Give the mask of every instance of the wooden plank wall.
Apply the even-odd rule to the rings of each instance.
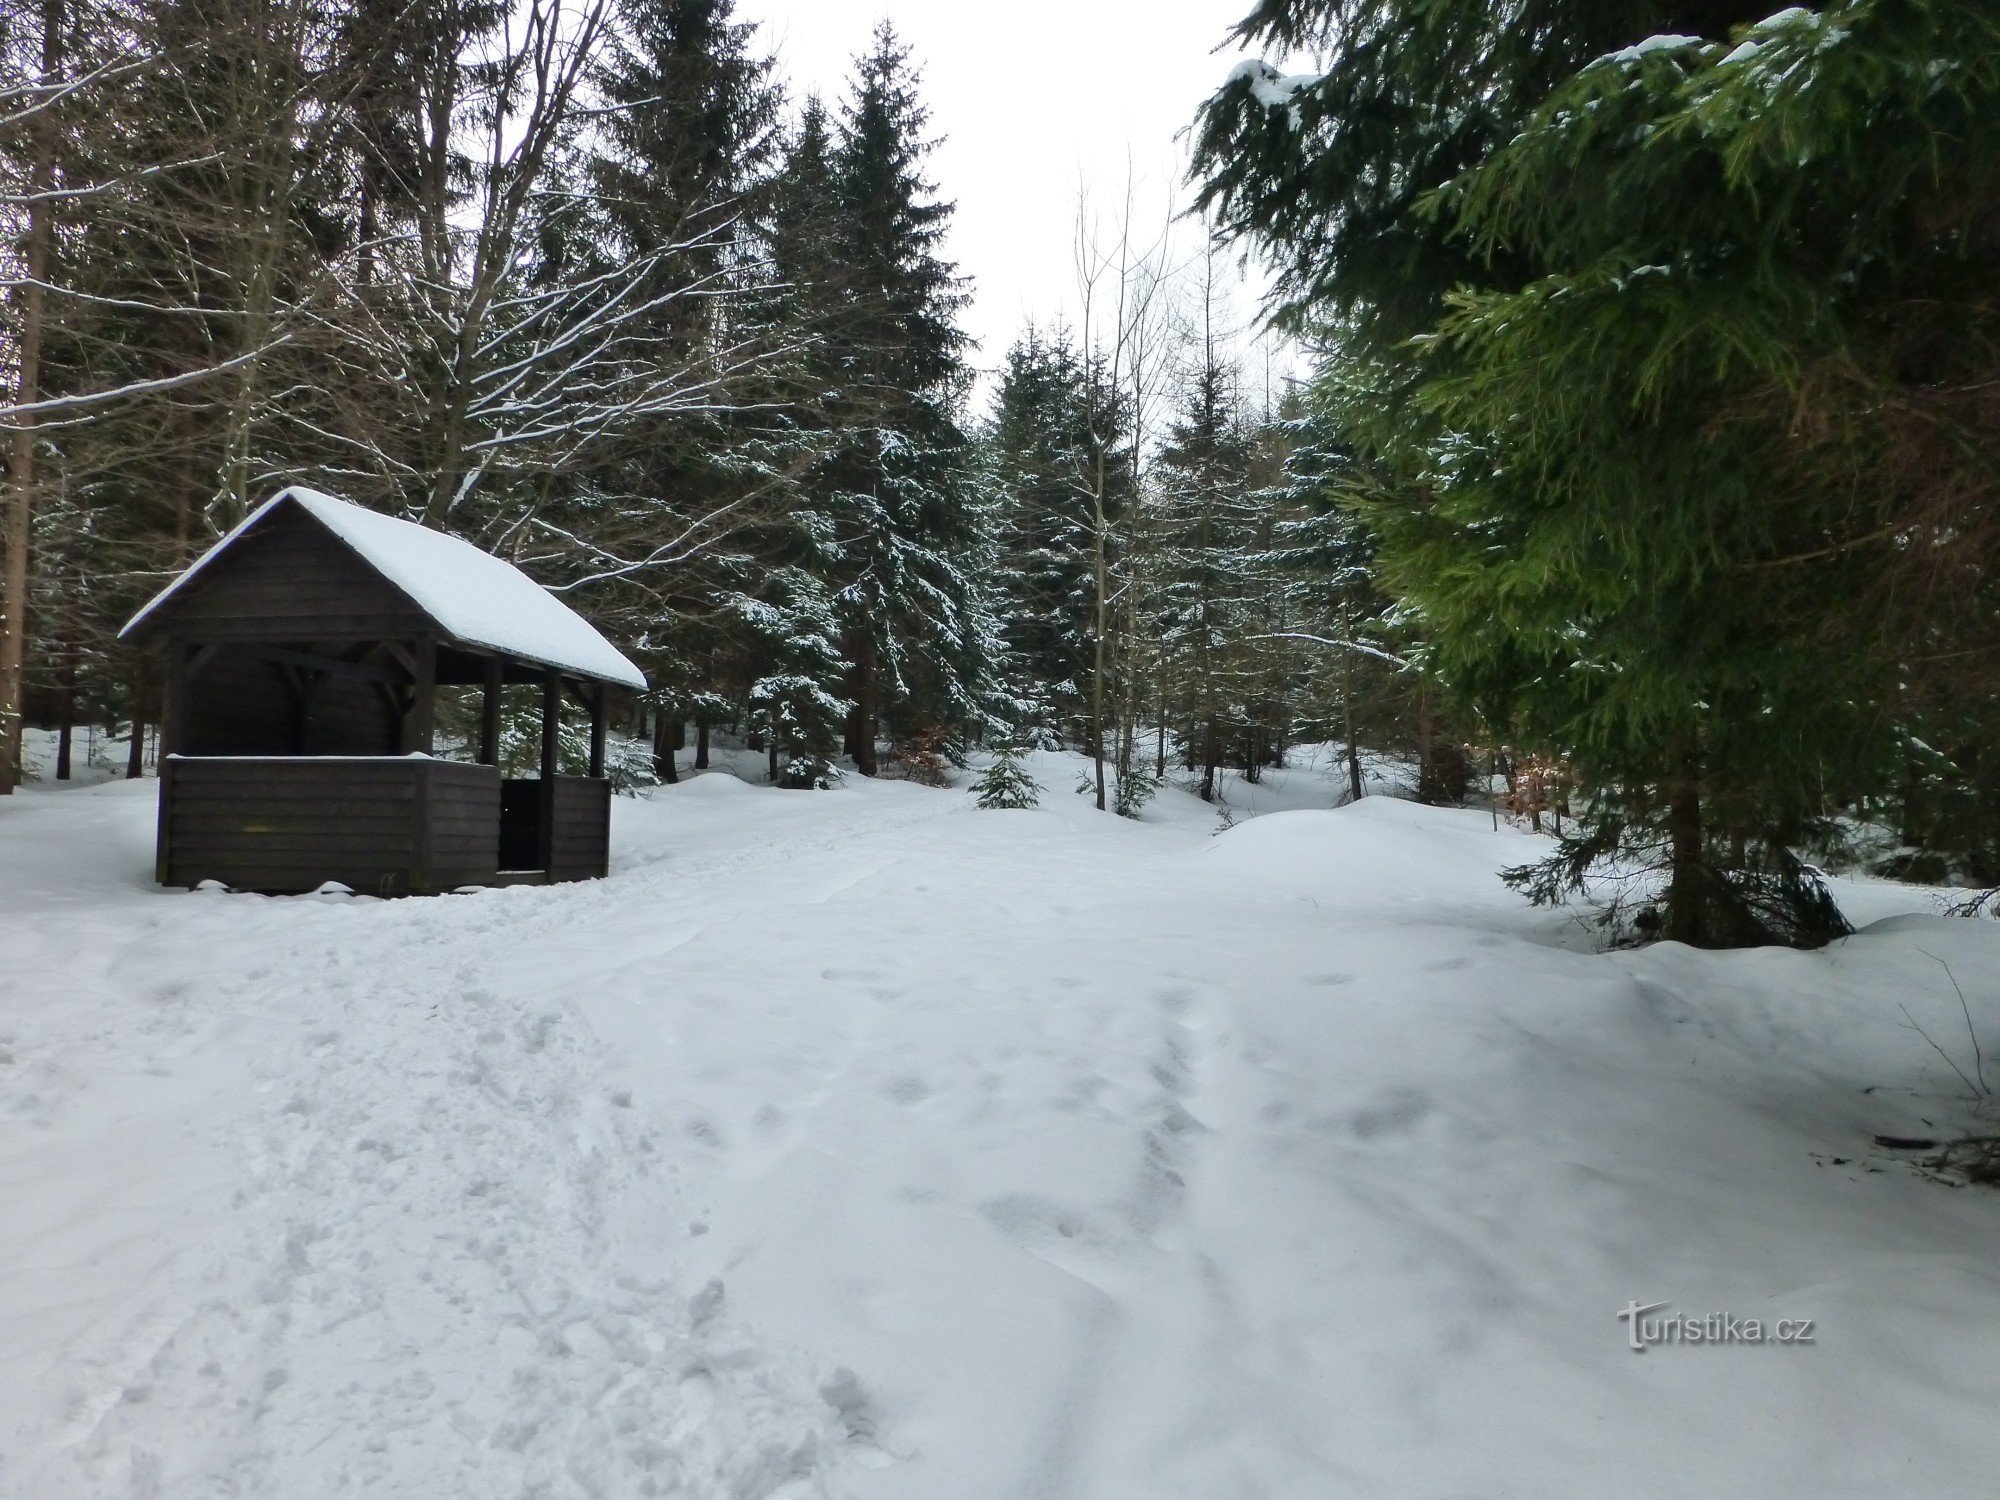
[[[258,659],[256,645],[234,644],[220,646],[187,682],[188,706],[182,723],[183,743],[175,748],[189,756],[368,755],[391,755],[399,750],[400,716],[376,682],[330,673],[318,675],[300,723],[300,701],[285,672],[273,662]]]
[[[162,610],[172,633],[195,640],[310,640],[411,638],[435,627],[411,601],[310,516],[291,507],[284,507],[238,541],[228,555],[196,577]]]
[[[167,886],[190,886],[209,878],[243,889],[273,892],[309,891],[332,879],[363,893],[392,895],[436,890],[491,879],[497,863],[500,777],[496,768],[418,758],[264,759],[196,759],[173,757],[163,766],[160,879]]]
[[[188,755],[286,755],[295,751],[296,717],[293,699],[277,666],[256,660],[242,647],[219,648],[201,669],[187,681],[187,706],[180,722],[180,742],[171,748]]]
[[[553,845],[548,872],[550,881],[560,881],[601,878],[608,874],[610,791],[608,780],[558,776],[553,781],[554,798]]]
[[[497,767],[446,761],[429,762],[428,855],[429,875],[433,888],[447,890],[460,885],[489,882],[498,870],[501,830],[501,776]]]

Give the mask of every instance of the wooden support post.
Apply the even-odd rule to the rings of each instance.
[[[540,753],[540,775],[545,780],[553,780],[557,773],[561,698],[561,679],[558,673],[551,671],[544,674],[542,702],[542,727]]]
[[[412,698],[404,732],[403,752],[430,754],[434,752],[437,644],[434,635],[426,634],[416,642],[412,675]]]
[[[189,663],[195,648],[182,640],[171,640],[166,655],[165,701],[162,706],[159,737],[159,755],[162,763],[169,754],[181,753],[185,746],[189,691]],[[135,709],[135,736],[143,732]]]
[[[481,764],[498,765],[505,662],[500,656],[491,656],[486,661],[484,691],[478,760]]]
[[[538,818],[537,851],[539,867],[545,871],[552,869],[556,806],[556,784],[562,687],[560,674],[551,670],[543,676],[543,714],[538,795]]]
[[[601,779],[605,776],[608,694],[607,685],[597,681],[589,687],[591,719],[589,774],[593,779]]]
[[[133,661],[129,683],[132,726],[132,736],[128,751],[126,779],[137,779],[143,776],[146,708],[145,699],[145,664],[143,658]]]

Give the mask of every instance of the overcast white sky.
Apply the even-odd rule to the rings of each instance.
[[[974,360],[991,370],[1028,316],[1046,321],[1074,303],[1073,228],[1079,182],[1093,183],[1107,202],[1122,192],[1128,165],[1146,187],[1147,220],[1161,222],[1170,188],[1183,206],[1183,144],[1175,140],[1240,54],[1212,51],[1250,5],[1242,0],[739,0],[739,16],[760,23],[760,35],[795,94],[815,89],[831,101],[843,96],[854,56],[866,48],[877,20],[890,18],[920,64],[934,132],[946,139],[930,161],[931,176],[957,205],[948,252],[975,281],[965,324],[981,345]],[[1246,293],[1237,299],[1246,317],[1255,300]],[[1199,236],[1184,233],[1182,243],[1191,250]]]

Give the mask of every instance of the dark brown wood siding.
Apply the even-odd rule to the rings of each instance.
[[[220,647],[187,682],[187,708],[181,724],[182,741],[172,749],[190,755],[283,755],[296,752],[297,707],[283,675],[274,664],[256,659],[245,647]]]
[[[160,610],[172,634],[195,640],[293,640],[384,639],[412,637],[435,627],[413,602],[306,512],[286,504],[234,543],[227,554],[197,575]]]
[[[434,888],[441,889],[490,881],[499,868],[501,817],[501,777],[497,767],[450,762],[434,762],[429,785],[429,867]]]
[[[492,878],[497,858],[500,778],[496,768],[419,758],[237,759],[171,757],[163,765],[160,865],[162,884],[188,887],[210,878],[240,889],[274,892],[309,891],[332,879],[367,894],[392,895],[444,889]]]
[[[314,673],[302,699],[305,674],[291,673],[259,655],[259,647],[248,643],[220,645],[187,680],[188,706],[182,726],[183,742],[174,748],[189,756],[368,755],[390,755],[399,750],[401,714],[377,682],[331,673]]]
[[[556,777],[552,783],[554,796],[553,843],[548,868],[549,880],[554,881],[600,878],[608,874],[610,791],[608,780],[579,777]]]

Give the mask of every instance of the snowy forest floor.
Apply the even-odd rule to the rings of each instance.
[[[1929,1181],[1870,1139],[1980,1129],[1980,1110],[1902,1009],[1971,1074],[1976,1063],[1944,959],[1988,1048],[2000,1050],[2000,927],[1940,917],[1928,891],[1840,881],[1858,936],[1819,953],[1595,952],[1573,916],[1531,910],[1493,876],[1541,846],[1486,816],[1373,797],[1344,810],[1277,811],[1216,835],[1214,809],[1167,789],[1135,825],[1069,795],[1080,760],[1043,755],[1040,810],[981,813],[963,792],[855,779],[833,793],[778,792],[714,773],[616,805],[609,881],[391,902],[162,892],[151,885],[152,782],[27,789],[0,810],[0,1496],[636,1496],[1139,1500],[1367,1497],[1967,1496],[1991,1488],[1991,1414],[2000,1404],[2000,1195]],[[1811,1345],[1631,1349],[1616,1311],[1635,1300],[1690,1315],[1815,1319]],[[1332,797],[1315,771],[1267,788],[1236,816]]]

